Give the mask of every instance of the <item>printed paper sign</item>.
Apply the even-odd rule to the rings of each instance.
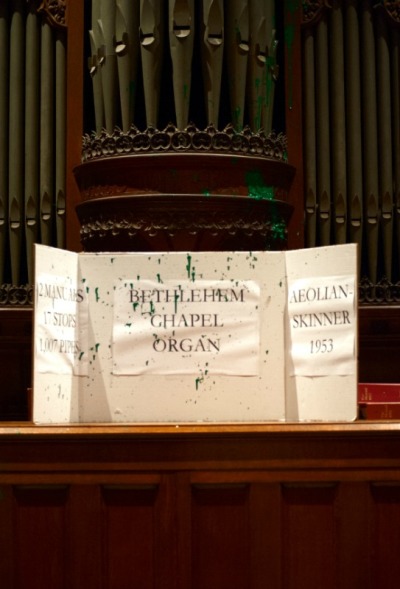
[[[257,375],[259,371],[260,324],[259,319],[260,286],[254,281],[244,281],[170,280],[161,283],[153,280],[132,280],[116,284],[114,297],[113,348],[113,373],[118,375],[161,374],[199,374],[199,369],[210,374],[245,375]]]
[[[296,280],[288,283],[288,313],[290,329],[291,347],[291,374],[308,376],[343,375],[354,374],[355,358],[355,281],[354,276],[338,276]]]
[[[83,289],[78,287],[72,280],[66,277],[43,274],[36,279],[36,293],[35,310],[36,322],[35,333],[36,363],[35,370],[41,373],[85,375],[88,369],[87,338],[88,310],[86,295]]]

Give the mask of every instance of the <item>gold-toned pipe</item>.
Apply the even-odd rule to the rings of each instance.
[[[157,127],[158,112],[160,97],[160,82],[163,53],[162,1],[163,0],[140,0],[140,38],[143,78],[144,94],[147,126]]]
[[[39,229],[39,149],[40,127],[40,48],[40,19],[32,8],[27,15],[26,22],[26,47],[25,70],[25,181],[25,233],[28,280],[29,284],[33,284],[34,279],[33,258],[33,244],[38,241]]]
[[[331,87],[330,98],[331,102],[332,140],[332,187],[334,218],[334,233],[335,243],[339,244],[346,243],[347,233],[347,200],[346,177],[346,129],[345,106],[344,53],[343,24],[343,18],[340,3],[336,0],[332,4],[330,26],[330,77]]]
[[[118,88],[117,83],[117,67],[115,49],[115,21],[116,17],[115,0],[100,0],[100,18],[98,21],[98,32],[101,45],[100,57],[102,88],[103,92],[105,123],[105,127],[107,131],[112,132],[115,127],[116,123],[117,92]]]
[[[265,0],[266,6],[267,38],[267,45],[268,53],[265,74],[265,97],[263,105],[262,124],[265,132],[269,133],[272,129],[274,106],[275,88],[279,72],[279,67],[277,63],[277,55],[278,39],[276,39],[275,6],[275,0]]]
[[[376,91],[375,35],[374,31],[373,12],[369,0],[363,0],[361,16],[362,50],[364,63],[369,67],[362,68],[362,104],[363,151],[364,205],[367,260],[367,269],[369,278],[374,285],[377,281],[379,226],[379,194],[378,171],[378,133]]]
[[[226,7],[226,32],[227,66],[229,81],[229,89],[232,121],[236,130],[242,130],[244,122],[244,118],[246,87],[248,61],[250,45],[249,14],[249,4],[248,0],[230,0]]]
[[[317,148],[318,152],[317,159],[317,191],[318,213],[318,228],[321,245],[329,245],[331,242],[331,184],[330,161],[330,131],[328,122],[330,114],[329,109],[329,70],[328,47],[328,33],[327,18],[324,14],[316,27],[316,110]]]
[[[195,18],[194,11],[194,0],[169,0],[169,41],[173,72],[173,88],[177,127],[181,129],[185,128],[188,123],[189,109],[191,89],[191,67],[193,55]]]
[[[383,11],[377,11],[376,19],[377,41],[377,79],[379,91],[378,96],[378,118],[379,122],[378,129],[380,184],[381,215],[383,248],[383,260],[385,276],[390,280],[392,279],[393,220],[393,185],[392,152],[391,88],[390,65],[390,52],[387,23]]]
[[[397,275],[399,275],[400,265],[400,180],[400,31],[394,26],[391,31],[391,44],[392,66],[391,70],[392,86],[392,129],[393,151],[393,163],[394,193],[393,197],[394,205],[394,217],[395,231],[397,238],[397,243],[393,246],[397,248]]]
[[[13,0],[11,7],[10,36],[10,70],[9,89],[10,93],[9,110],[9,234],[11,265],[11,278],[14,285],[20,283],[21,271],[22,243],[23,228],[24,168],[24,84],[25,36],[24,11],[25,3],[21,0]]]
[[[66,199],[65,195],[66,187],[66,35],[64,30],[58,30],[56,34],[55,49],[55,68],[56,82],[55,87],[56,91],[55,100],[55,197],[56,231],[56,246],[61,248],[65,247],[65,227]]]
[[[117,0],[116,13],[116,50],[118,70],[119,89],[121,109],[122,129],[127,132],[134,121],[134,116],[138,67],[139,45],[139,3],[128,0]]]
[[[54,45],[53,30],[47,22],[43,20],[41,35],[41,89],[40,112],[40,221],[41,243],[47,245],[52,245],[52,227],[54,211]]]
[[[262,120],[263,104],[265,100],[266,78],[266,74],[268,51],[268,25],[265,10],[266,8],[264,0],[249,0],[249,21],[250,41],[248,71],[248,100],[250,127],[255,132],[259,130],[262,125]]]
[[[201,49],[203,67],[204,87],[208,125],[212,124],[218,128],[218,121],[220,105],[220,99],[222,76],[224,45],[224,11],[223,0],[202,0],[202,42]]]
[[[306,228],[305,239],[307,247],[315,247],[317,243],[316,238],[317,214],[317,206],[316,197],[317,193],[316,180],[316,116],[315,93],[315,44],[314,31],[309,28],[305,33],[303,51],[303,73],[304,95],[304,146],[305,204],[305,226]]]
[[[91,30],[89,30],[89,36],[91,51],[88,64],[90,75],[92,80],[93,94],[93,100],[96,132],[99,133],[105,127],[104,102],[102,84],[101,63],[104,50],[101,45],[101,38],[99,22],[100,18],[100,0],[92,0]]]
[[[9,118],[8,114],[9,104],[8,98],[9,78],[9,31],[8,10],[9,4],[5,2],[0,2],[0,284],[4,283],[5,277],[6,251],[6,246],[8,231],[8,124]]]
[[[279,67],[277,63],[277,55],[278,41],[275,37],[275,32],[274,30],[268,50],[268,54],[265,75],[265,97],[263,105],[262,121],[262,125],[266,133],[272,132],[273,121],[275,89],[279,73]]]

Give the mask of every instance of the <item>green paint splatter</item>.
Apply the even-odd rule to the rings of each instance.
[[[161,278],[161,275],[158,273],[156,274],[158,283],[162,283],[163,282]]]
[[[133,304],[132,302],[133,311],[137,311],[136,310],[139,304],[139,302],[134,302]]]
[[[286,224],[282,221],[279,221],[272,223],[271,230],[271,234],[273,239],[275,240],[279,239],[280,240],[284,240],[286,236]]]
[[[259,129],[261,128],[262,113],[263,103],[263,99],[260,95],[257,99],[257,104],[256,115],[254,121],[254,128],[258,130]]]
[[[270,186],[266,186],[262,174],[256,170],[247,172],[245,180],[248,188],[248,196],[257,200],[274,200],[274,188]]]
[[[100,346],[100,343],[96,343],[95,346],[95,351],[97,352]]]
[[[243,126],[241,120],[241,111],[240,107],[236,107],[233,112],[233,123],[236,131],[240,131],[239,132],[243,130]]]
[[[174,308],[175,314],[177,313],[178,303],[180,299],[180,296],[178,292],[176,292],[174,296]]]
[[[203,383],[208,373],[208,369],[207,368],[203,371],[204,370],[200,370],[200,376],[195,379],[195,383],[196,389],[197,391],[201,383]],[[208,364],[209,363],[206,363],[206,367]]]
[[[125,326],[129,328],[132,326],[132,323],[126,323]]]
[[[96,301],[97,303],[100,299],[99,292],[99,287],[97,287],[95,289],[95,293]]]
[[[187,263],[186,268],[188,277],[190,280],[191,272],[191,268],[192,258],[190,254],[187,254]]]
[[[84,353],[85,352],[81,351],[78,357],[79,362],[83,357],[84,355]]]
[[[273,73],[275,70],[276,62],[276,58],[273,56],[268,56],[267,59],[265,69],[265,86],[266,90],[265,95],[265,104],[267,107],[270,106],[272,107],[273,88]]]

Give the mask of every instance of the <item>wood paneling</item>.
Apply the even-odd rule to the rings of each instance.
[[[335,550],[335,531],[334,508],[336,489],[334,484],[299,483],[294,485],[287,484],[283,486],[282,524],[284,537],[283,542],[284,550],[283,587],[296,589],[300,578],[304,587],[321,587],[335,589],[338,585],[335,568],[336,559]]]
[[[243,589],[316,587],[350,589],[361,587],[369,589],[393,587],[393,580],[400,575],[399,555],[400,547],[400,425],[395,423],[295,424],[240,426],[109,426],[37,427],[20,424],[0,427],[0,572],[3,587],[10,589],[47,586],[74,589],[136,589],[220,589],[236,587]]]
[[[382,589],[391,589],[395,580],[400,578],[400,561],[399,557],[400,533],[400,483],[398,482],[374,483],[371,487],[373,506],[372,551],[374,555],[372,563],[372,575],[373,581],[372,586]]]
[[[14,587],[21,589],[28,587],[38,589],[47,586],[57,589],[64,587],[65,570],[66,562],[65,558],[66,522],[66,506],[68,495],[68,490],[66,486],[51,485],[41,486],[14,486],[14,552],[12,561],[14,565]]]
[[[103,523],[104,545],[103,560],[104,564],[103,577],[106,581],[108,587],[116,589],[128,586],[127,579],[131,580],[129,587],[136,588],[151,589],[154,585],[155,564],[154,559],[157,530],[154,515],[158,489],[156,485],[147,486],[107,486],[102,488],[103,506]]]
[[[250,574],[250,558],[248,509],[249,495],[247,485],[216,485],[195,486],[192,490],[192,532],[191,536],[192,552],[192,580],[191,585],[194,589],[211,588],[229,589],[235,586],[246,587]]]

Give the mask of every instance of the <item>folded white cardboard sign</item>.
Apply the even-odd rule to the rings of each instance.
[[[287,252],[247,252],[77,253],[36,245],[34,336],[34,422],[41,423],[255,422],[295,420],[353,420],[356,415],[356,336],[357,330],[355,274],[356,270],[356,246],[342,246]]]

